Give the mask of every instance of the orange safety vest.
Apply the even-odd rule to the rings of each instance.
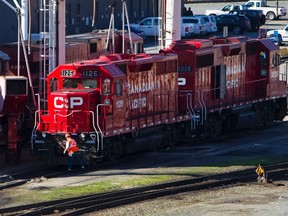
[[[78,151],[77,143],[74,139],[70,138],[67,140],[69,144],[68,150],[68,154],[70,155]]]

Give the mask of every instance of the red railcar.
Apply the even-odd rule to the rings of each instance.
[[[26,77],[20,76],[16,76],[10,71],[9,67],[9,63],[10,57],[4,52],[0,51],[0,146],[4,146],[6,151],[5,162],[18,162],[20,156],[21,148],[22,141],[20,135],[23,131],[24,112],[27,100],[28,92],[28,81]]]
[[[58,144],[63,142],[65,132],[71,132],[78,141],[85,156],[90,159],[108,156],[113,158],[122,154],[171,144],[175,140],[186,137],[215,136],[224,131],[250,126],[257,126],[266,124],[276,119],[283,119],[287,112],[286,91],[286,80],[280,80],[279,73],[280,58],[279,49],[268,39],[249,39],[244,36],[234,38],[217,38],[174,41],[169,49],[162,50],[158,55],[139,54],[135,55],[123,54],[103,56],[98,59],[62,65],[55,69],[47,78],[47,95],[48,103],[47,110],[38,109],[35,116],[36,122],[32,135],[32,144],[33,150],[40,150],[55,151],[55,155],[63,153]]]

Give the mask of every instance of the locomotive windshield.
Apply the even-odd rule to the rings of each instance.
[[[97,80],[93,79],[78,79],[64,78],[63,81],[63,88],[66,89],[79,89],[83,88],[88,89],[96,88],[98,87],[97,82]]]

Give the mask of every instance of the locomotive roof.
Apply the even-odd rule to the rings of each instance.
[[[123,71],[118,68],[115,64],[111,64],[109,65],[104,65],[103,67],[105,70],[106,71],[113,77],[115,78],[116,77],[120,77],[124,75]]]
[[[133,42],[142,42],[143,40],[144,39],[140,36],[132,32],[131,33],[131,38]],[[124,38],[128,40],[129,40],[129,33],[127,32],[124,33]],[[118,33],[122,36],[123,36],[123,33],[121,32]]]
[[[203,48],[210,47],[214,44],[213,43],[211,40],[207,39],[181,39],[183,40],[174,41],[172,44],[173,47],[185,47],[185,50],[187,47],[196,48]]]
[[[271,51],[275,50],[279,50],[279,47],[278,46],[274,44],[272,40],[268,38],[263,39],[259,40],[261,44],[263,44],[267,49]]]

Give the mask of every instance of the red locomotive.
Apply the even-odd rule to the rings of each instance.
[[[21,140],[20,135],[24,118],[24,112],[27,100],[28,92],[28,82],[26,77],[20,76],[15,76],[9,69],[9,63],[10,57],[5,53],[0,51],[0,146],[5,147],[6,151],[5,162],[18,162],[20,156],[21,148]]]
[[[0,44],[0,120],[0,146],[7,148],[6,161],[19,160],[21,145],[27,142],[30,137],[30,132],[33,127],[34,123],[32,116],[36,108],[34,104],[32,89],[23,88],[23,94],[13,93],[13,95],[5,95],[6,87],[10,89],[9,85],[13,85],[12,79],[20,83],[20,77],[16,77],[18,66],[17,55],[18,43]],[[93,59],[105,54],[113,52],[122,52],[123,47],[126,53],[138,53],[143,52],[143,38],[131,32],[131,41],[127,32],[123,33],[120,31],[115,32],[113,41],[112,36],[108,39],[108,31],[103,31],[99,32],[95,32],[76,35],[71,35],[66,37],[66,63],[88,59]],[[43,41],[34,41],[31,45],[30,50],[31,54],[27,56],[29,62],[29,66],[32,72],[30,75],[31,79],[30,88],[33,87],[33,92],[36,92],[43,97],[44,87],[42,77],[46,76],[47,71],[48,60],[47,56],[43,55]],[[24,86],[24,81],[27,85],[27,71],[24,55],[21,49],[21,54],[19,71]],[[17,110],[12,110],[11,107],[17,107]],[[19,106],[14,106],[14,104],[19,104]],[[107,39],[110,42],[107,45]],[[2,98],[1,95],[1,87],[2,89]],[[26,100],[26,104],[22,103]],[[21,128],[21,136],[19,133]],[[26,45],[28,48],[28,41]],[[29,92],[30,97],[27,96]]]
[[[161,50],[160,54],[115,54],[103,56],[96,60],[90,60],[58,66],[47,78],[47,109],[38,109],[35,115],[36,123],[32,132],[32,146],[34,151],[46,151],[55,155],[62,154],[61,145],[64,139],[64,133],[69,132],[77,139],[84,156],[91,161],[96,158],[108,157],[113,158],[133,152],[145,149],[154,149],[162,146],[171,145],[177,139],[187,137],[215,136],[224,131],[250,126],[260,126],[276,119],[283,119],[287,112],[286,91],[286,73],[284,80],[280,80],[280,61],[279,48],[268,39],[249,39],[245,37],[235,38],[216,38],[174,41],[169,49]]]

